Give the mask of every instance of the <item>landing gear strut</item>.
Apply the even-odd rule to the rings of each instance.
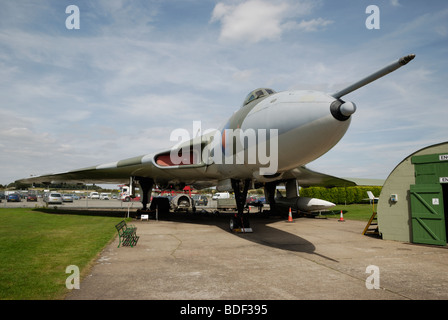
[[[275,194],[277,182],[269,182],[265,184],[264,189],[265,197],[270,207],[270,211],[272,214],[275,210],[276,203],[275,202]]]
[[[139,177],[135,179],[139,181],[139,183],[142,190],[142,204],[143,206],[142,211],[147,211],[148,209],[147,205],[149,204],[152,188],[154,184],[154,180],[150,178],[143,178]]]
[[[241,181],[233,179],[231,181],[235,196],[236,206],[237,204],[237,212],[234,217],[231,218],[230,223],[230,227],[231,231],[236,232],[252,232],[249,221],[248,217],[244,213],[244,208],[246,204],[246,200],[249,187],[251,180],[249,179],[244,180],[242,190],[240,185]]]

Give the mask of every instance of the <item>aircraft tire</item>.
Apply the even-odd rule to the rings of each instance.
[[[233,231],[236,229],[245,228],[250,228],[250,223],[248,218],[247,217],[243,217],[243,221],[241,221],[241,218],[236,217],[232,217],[230,220],[230,230]]]
[[[232,217],[230,220],[230,230],[233,231],[234,229],[238,229],[240,226],[239,219],[235,217]]]

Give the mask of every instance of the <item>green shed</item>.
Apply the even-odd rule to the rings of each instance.
[[[448,229],[448,141],[424,148],[410,155],[397,165],[386,180],[384,184],[378,201],[377,210],[378,229],[383,239],[395,240],[407,242],[438,245],[446,245]]]

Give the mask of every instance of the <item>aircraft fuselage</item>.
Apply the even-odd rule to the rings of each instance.
[[[226,130],[238,131],[239,136],[235,138],[233,145],[234,150],[236,144],[241,143],[245,152],[235,156],[233,160],[236,164],[244,164],[240,166],[229,166],[224,163],[216,164],[218,173],[229,175],[235,178],[255,178],[260,181],[278,173],[304,165],[318,158],[330,150],[344,136],[351,122],[351,116],[344,120],[338,120],[331,113],[330,106],[336,99],[324,93],[315,91],[286,91],[265,96],[261,101],[256,100],[242,107],[230,118],[224,127],[219,130],[225,138]],[[270,167],[274,170],[268,174],[260,174],[260,169]],[[251,137],[247,132],[255,134],[256,144],[250,142]],[[264,155],[270,163],[263,163],[259,160]],[[249,157],[253,154],[257,155],[255,164]],[[266,152],[260,144],[266,142]],[[276,135],[269,135],[276,131]]]

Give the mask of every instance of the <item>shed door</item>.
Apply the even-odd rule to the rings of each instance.
[[[413,242],[416,243],[440,245],[446,245],[446,237],[443,195],[442,186],[439,184],[419,184],[410,186],[411,209],[412,227],[412,234]]]

